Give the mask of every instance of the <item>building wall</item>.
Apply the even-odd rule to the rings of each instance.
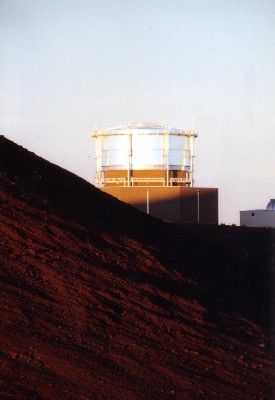
[[[99,188],[103,191],[135,207],[144,212],[147,212],[147,199],[148,197],[149,213],[153,216],[166,221],[177,222],[199,222],[211,224],[218,224],[218,189],[208,188],[169,187],[156,187],[152,186],[134,187],[123,187],[109,187]]]
[[[255,227],[270,227],[275,228],[275,210],[250,210],[246,211],[240,211],[240,225],[242,226]]]

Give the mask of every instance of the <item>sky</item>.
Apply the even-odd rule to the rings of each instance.
[[[96,128],[108,128],[119,125],[148,122],[161,123],[190,130],[193,121],[198,134],[195,145],[195,187],[219,187],[219,223],[239,224],[239,210],[265,208],[270,198],[275,197],[275,0],[0,0],[0,134],[91,182],[95,184],[95,148],[91,135]]]

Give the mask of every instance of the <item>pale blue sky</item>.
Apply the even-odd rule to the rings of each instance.
[[[94,146],[90,135],[95,127],[104,128],[130,123],[147,122],[165,123],[182,128],[190,128],[193,116],[200,135],[196,141],[195,186],[218,187],[220,196],[220,222],[239,224],[239,210],[265,207],[270,198],[275,198],[275,4],[272,0],[204,0],[0,0],[0,32],[1,54],[0,79],[0,133],[49,160],[94,183],[95,173]]]

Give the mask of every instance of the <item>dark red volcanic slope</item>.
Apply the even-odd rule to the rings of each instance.
[[[272,287],[274,283],[272,247],[275,235],[270,230],[248,230],[224,227],[172,227],[143,214],[103,193],[74,175],[55,166],[1,137],[1,247],[1,378],[0,399],[67,399],[96,400],[123,399],[127,400],[190,399],[273,399],[274,364],[272,354]]]

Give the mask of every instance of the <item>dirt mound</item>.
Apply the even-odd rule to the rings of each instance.
[[[272,309],[271,287],[274,283],[272,249],[274,234],[269,230],[251,230],[238,228],[191,226],[173,227],[144,214],[105,194],[80,178],[40,158],[1,136],[1,251],[1,399],[122,399],[126,400],[191,399],[272,399],[274,374],[271,333]]]

